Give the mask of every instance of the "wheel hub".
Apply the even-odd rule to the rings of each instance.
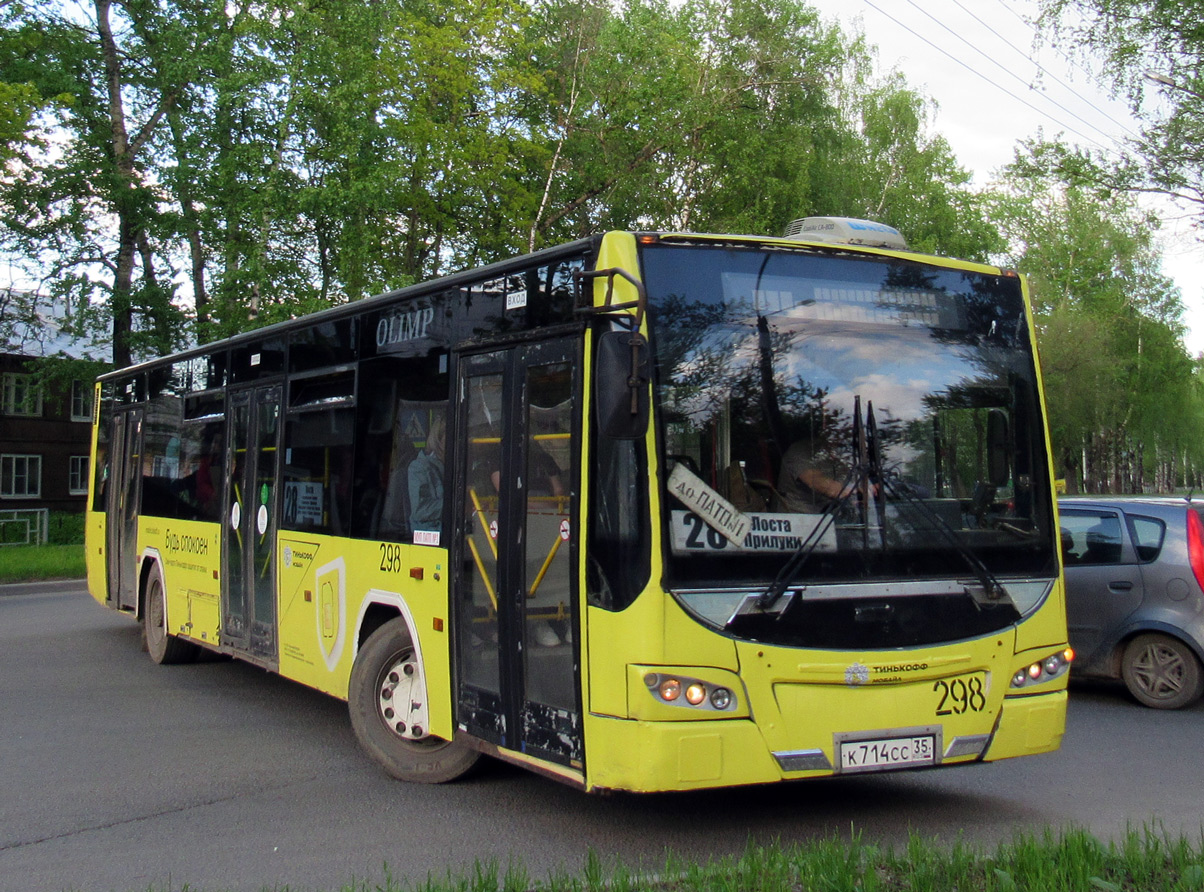
[[[1168,648],[1150,645],[1135,663],[1135,675],[1150,696],[1161,699],[1165,699],[1177,695],[1183,688],[1184,676],[1186,669],[1178,655]]]
[[[382,722],[393,734],[408,740],[418,740],[427,737],[429,732],[426,726],[425,686],[420,667],[411,655],[397,661],[381,675],[377,688],[378,700],[378,714]]]

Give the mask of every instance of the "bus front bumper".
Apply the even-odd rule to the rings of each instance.
[[[586,769],[586,788],[593,791],[616,790],[635,792],[677,791],[778,782],[783,780],[840,775],[836,753],[838,735],[833,735],[831,745],[804,751],[772,752],[757,725],[749,719],[729,719],[710,721],[643,721],[592,715],[587,720],[588,753]],[[989,761],[1053,751],[1061,744],[1068,696],[1065,690],[1004,699],[993,733],[946,738],[931,767],[982,760]]]

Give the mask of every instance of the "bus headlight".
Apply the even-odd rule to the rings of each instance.
[[[1011,681],[1011,686],[1016,689],[1027,685],[1047,682],[1067,672],[1074,658],[1074,652],[1072,648],[1067,647],[1034,662],[1023,668],[1016,670]]]
[[[650,694],[664,704],[707,711],[730,712],[737,708],[736,698],[731,688],[695,678],[658,672],[646,672],[643,676],[643,681]]]

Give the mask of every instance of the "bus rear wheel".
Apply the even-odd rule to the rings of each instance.
[[[165,590],[160,574],[155,569],[151,575],[146,589],[142,615],[143,623],[143,632],[147,651],[155,663],[162,664],[173,664],[191,662],[196,659],[199,652],[198,646],[168,633],[166,613]]]
[[[369,637],[360,649],[352,669],[348,698],[349,713],[354,731],[362,747],[392,776],[401,780],[426,783],[442,783],[461,777],[474,766],[480,754],[463,743],[429,736],[418,739],[403,736],[395,727],[389,706],[397,680],[414,661],[415,652],[409,630],[403,619],[397,618],[384,624]]]

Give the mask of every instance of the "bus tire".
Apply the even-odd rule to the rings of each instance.
[[[160,574],[156,568],[150,574],[144,596],[144,602],[142,614],[143,624],[143,636],[146,648],[152,660],[158,664],[173,664],[191,662],[195,660],[199,652],[199,646],[168,633],[166,614],[165,589]]]
[[[355,734],[361,745],[392,777],[405,781],[427,783],[444,783],[460,777],[469,771],[481,755],[461,742],[445,740],[432,736],[417,740],[404,738],[392,727],[383,713],[380,691],[388,682],[389,674],[414,657],[411,635],[405,622],[400,616],[382,625],[364,643],[357,655],[351,672],[348,700],[349,713]]]

